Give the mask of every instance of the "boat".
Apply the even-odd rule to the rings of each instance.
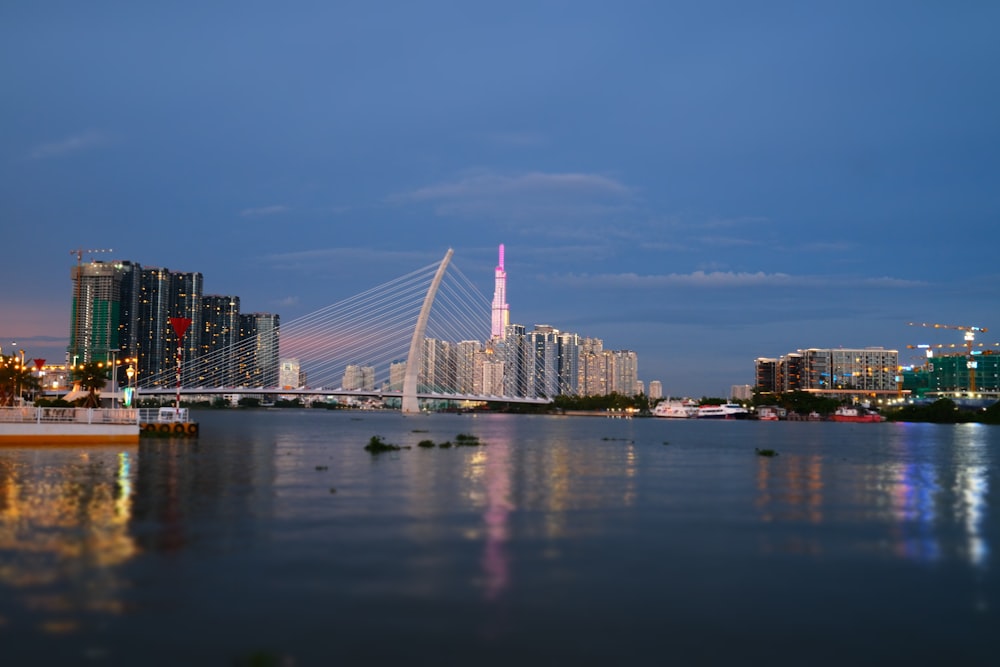
[[[769,406],[763,406],[757,409],[757,418],[761,421],[779,421],[779,415],[776,408]]]
[[[657,404],[652,411],[653,417],[666,418],[684,419],[696,417],[698,410],[697,405],[690,401],[672,401],[668,399]]]
[[[25,406],[0,408],[0,445],[63,444],[138,444],[140,432],[138,410],[119,408],[104,409],[100,408],[67,408]]]
[[[885,421],[885,417],[876,413],[864,411],[854,407],[841,406],[837,408],[832,417],[832,421],[841,422],[868,423],[877,423]]]
[[[704,405],[699,407],[696,417],[700,419],[724,419],[728,420],[737,419],[745,419],[749,417],[749,412],[744,408],[737,404],[727,403],[720,405]]]

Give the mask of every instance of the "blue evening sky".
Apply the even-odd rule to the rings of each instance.
[[[607,348],[636,350],[643,381],[659,379],[670,394],[721,395],[733,384],[753,383],[753,359],[811,347],[890,347],[908,360],[907,344],[960,342],[960,332],[929,332],[906,326],[911,321],[990,327],[983,342],[1000,341],[998,245],[1000,241],[1000,2],[887,2],[538,1],[527,2],[6,2],[0,8],[0,216],[3,240],[0,346],[15,340],[29,355],[62,360],[69,333],[71,248],[115,248],[112,258],[204,274],[205,293],[240,295],[244,311],[276,312],[289,321],[438,260],[453,246],[457,265],[490,298],[497,244],[505,243],[511,320],[531,328],[536,322],[603,339]]]

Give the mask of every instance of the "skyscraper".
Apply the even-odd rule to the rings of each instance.
[[[502,243],[499,247],[499,263],[495,270],[495,290],[492,305],[492,317],[491,336],[496,339],[503,340],[506,334],[506,328],[509,323],[509,307],[506,301],[506,273],[504,269],[504,247]]]
[[[72,269],[74,288],[73,308],[68,356],[70,364],[109,360],[110,351],[119,349],[119,323],[121,272],[114,264],[95,261]]]

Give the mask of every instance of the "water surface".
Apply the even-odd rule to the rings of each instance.
[[[108,665],[354,664],[363,660],[488,664],[683,664],[768,662],[782,664],[932,663],[993,664],[1000,644],[996,564],[999,428],[979,425],[716,422],[500,415],[439,415],[405,418],[396,413],[265,410],[200,412],[201,440],[145,440],[133,447],[0,449],[0,638],[5,664],[78,663]],[[480,437],[482,447],[416,448],[420,439],[454,442],[460,432]],[[409,449],[373,456],[362,449],[373,434]],[[775,449],[778,457],[757,456],[755,448]]]

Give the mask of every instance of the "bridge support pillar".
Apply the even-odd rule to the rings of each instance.
[[[449,248],[436,273],[424,300],[412,338],[407,359],[402,392],[402,411],[403,415],[419,413],[419,405],[417,397],[417,381],[423,357],[423,342],[427,323],[436,293],[454,251]]]

